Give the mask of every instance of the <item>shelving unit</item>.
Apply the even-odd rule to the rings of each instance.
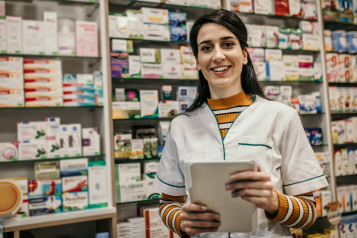
[[[16,219],[4,220],[4,238],[10,237],[19,238],[22,231],[34,231],[38,234],[45,233],[50,226],[54,233],[60,233],[67,230],[66,228],[72,224],[86,224],[90,227],[87,233],[79,230],[69,231],[67,235],[77,235],[82,238],[85,233],[93,234],[100,231],[109,231],[111,236],[116,235],[116,207],[113,197],[112,169],[111,149],[108,142],[111,138],[108,123],[110,122],[107,90],[108,82],[107,67],[108,69],[106,49],[107,43],[102,39],[106,39],[106,22],[107,18],[105,13],[106,0],[90,3],[78,1],[57,0],[45,1],[34,0],[12,1],[5,1],[6,15],[20,16],[27,20],[43,20],[43,11],[52,11],[57,12],[58,18],[68,18],[76,20],[93,21],[98,23],[99,57],[84,57],[57,55],[2,54],[0,57],[18,57],[40,59],[58,59],[62,61],[62,70],[64,74],[81,74],[86,73],[91,74],[95,71],[102,71],[103,75],[104,101],[105,106],[77,107],[33,107],[11,108],[0,108],[1,123],[0,128],[0,142],[17,141],[17,122],[24,121],[43,121],[47,117],[59,117],[62,124],[80,123],[82,128],[95,127],[99,128],[101,140],[101,155],[64,158],[52,158],[40,160],[13,161],[0,163],[0,179],[18,177],[28,177],[28,179],[35,179],[34,170],[34,162],[55,161],[71,159],[87,158],[91,161],[96,160],[106,160],[106,171],[107,197],[108,207],[104,208],[54,214]]]

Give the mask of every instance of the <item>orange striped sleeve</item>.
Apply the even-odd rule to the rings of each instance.
[[[173,196],[166,194],[163,193],[161,198],[160,203],[159,213],[163,223],[172,231],[179,235],[181,237],[182,237],[181,230],[180,231],[181,216],[181,212],[182,206],[185,201],[185,196]]]

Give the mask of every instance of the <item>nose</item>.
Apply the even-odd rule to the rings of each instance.
[[[220,63],[218,62],[220,62],[226,58],[222,50],[219,46],[215,47],[214,56],[213,54],[212,61]]]

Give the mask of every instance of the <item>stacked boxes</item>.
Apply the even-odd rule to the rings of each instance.
[[[82,106],[95,106],[95,95],[96,91],[94,87],[94,82],[92,74],[64,74],[63,77],[63,103],[65,107]]]
[[[179,103],[179,114],[183,113],[191,106],[194,101],[196,97],[197,87],[191,86],[192,87],[188,86],[189,87],[178,87],[178,91],[177,95]]]
[[[144,30],[145,34],[144,35],[144,39],[151,40],[165,41],[169,41],[170,37],[169,30],[168,24],[169,26],[168,10],[164,9],[154,8],[148,8],[145,7],[141,8],[143,23]]]
[[[357,88],[355,87],[341,87],[331,86],[329,87],[330,97],[330,107],[331,113],[357,112]]]
[[[94,79],[95,97],[95,105],[98,106],[103,106],[104,104],[103,86],[103,83],[102,72],[98,71],[95,71],[94,74]]]
[[[38,159],[43,159],[47,158],[46,133],[46,122],[18,122],[17,129],[18,136],[19,156],[19,160],[29,160],[37,158]]]
[[[169,23],[170,39],[171,41],[186,42],[188,37],[187,32],[186,24],[187,18],[187,14],[185,13],[173,12],[169,12]]]
[[[143,180],[147,182],[147,191],[146,195],[147,199],[157,199],[161,198],[161,192],[155,187],[154,183],[154,179],[156,175],[156,173],[158,169],[159,164],[159,160],[152,160],[150,161],[145,161],[144,168]]]
[[[341,213],[346,212],[357,211],[357,205],[356,207],[357,201],[357,185],[350,185],[348,186],[338,186],[337,189],[337,199],[340,204],[340,211]]]
[[[351,148],[346,149],[346,148],[343,149],[335,150],[334,154],[335,162],[335,172],[336,176],[341,176],[357,174],[357,170],[356,168],[357,162],[355,158],[355,150]]]
[[[67,125],[61,125],[60,128],[60,151],[61,157],[65,158],[68,157],[80,157],[82,154],[82,148],[81,144],[82,140],[82,135],[81,124],[71,124]]]
[[[24,107],[24,88],[23,65],[23,58],[15,57],[0,57],[0,68],[1,72],[0,83],[0,107]]]
[[[26,59],[24,60],[25,100],[25,107],[53,107],[62,106],[63,102],[62,95],[63,95],[61,79],[62,79],[61,61],[49,60],[51,61],[43,60],[36,60]]]

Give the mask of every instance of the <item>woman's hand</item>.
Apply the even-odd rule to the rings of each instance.
[[[207,207],[205,206],[190,203],[186,203],[182,208],[180,229],[188,235],[193,236],[200,233],[211,232],[216,232],[221,225],[219,221],[220,217],[219,214],[212,213],[207,211]]]
[[[265,210],[273,216],[277,213],[279,205],[278,198],[277,194],[273,190],[273,183],[272,185],[270,174],[261,171],[260,167],[258,165],[257,170],[259,172],[246,171],[248,172],[239,172],[231,175],[231,183],[226,184],[226,190],[232,190],[232,197],[241,197],[242,199],[255,204],[257,207]]]

